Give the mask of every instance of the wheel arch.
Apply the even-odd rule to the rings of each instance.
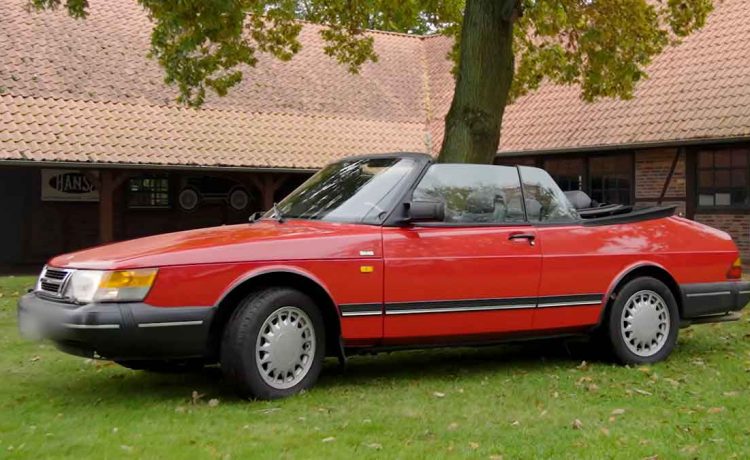
[[[326,336],[326,355],[337,355],[340,346],[341,328],[339,310],[330,293],[323,283],[310,274],[287,267],[273,267],[260,272],[254,272],[242,277],[223,293],[222,297],[216,305],[216,310],[209,329],[208,349],[211,356],[219,356],[221,340],[224,329],[233,312],[239,307],[239,302],[251,293],[269,287],[288,287],[296,289],[311,297],[321,311],[323,317]]]
[[[605,306],[600,315],[597,327],[601,326],[605,320],[610,309],[615,300],[620,289],[632,280],[641,277],[652,277],[664,283],[670,290],[675,299],[680,317],[683,315],[683,302],[681,288],[677,282],[667,269],[659,264],[651,262],[643,262],[627,267],[614,279],[609,287],[605,297]]]

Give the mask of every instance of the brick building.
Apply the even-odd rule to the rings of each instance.
[[[0,227],[0,265],[40,264],[51,255],[107,241],[196,227],[241,222],[252,212],[267,208],[324,163],[351,154],[396,151],[437,152],[454,85],[446,55],[452,43],[444,37],[372,32],[379,62],[368,64],[355,76],[323,54],[318,26],[305,25],[300,38],[304,48],[288,63],[261,57],[258,67],[246,70],[244,81],[227,98],[210,97],[200,110],[181,108],[174,103],[175,90],[165,85],[161,68],[146,57],[151,24],[136,2],[91,1],[91,16],[83,21],[68,18],[62,11],[28,14],[22,0],[11,0],[0,20],[0,212],[6,224]],[[598,200],[643,206],[659,202],[677,204],[684,215],[730,232],[750,261],[750,52],[750,12],[741,0],[720,1],[705,27],[655,59],[631,101],[604,100],[590,105],[579,100],[577,88],[546,85],[508,108],[497,163],[535,164],[546,168],[565,189],[582,189]]]

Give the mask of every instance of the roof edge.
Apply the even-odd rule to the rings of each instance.
[[[575,147],[550,149],[528,150],[520,150],[498,151],[495,156],[525,156],[548,155],[560,155],[574,153],[583,153],[601,151],[644,149],[657,148],[672,147],[693,146],[715,144],[723,144],[737,142],[750,142],[750,134],[742,136],[718,137],[666,140],[662,141],[632,143],[616,144],[605,144]]]
[[[0,166],[26,166],[45,167],[66,168],[89,169],[123,169],[174,170],[227,171],[269,173],[312,173],[318,171],[320,168],[269,167],[222,166],[220,165],[211,166],[197,165],[177,165],[154,163],[126,163],[88,162],[41,160],[24,160],[0,159]]]

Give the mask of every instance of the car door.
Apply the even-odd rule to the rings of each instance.
[[[445,204],[444,221],[383,228],[384,279],[384,343],[437,342],[474,338],[479,339],[506,332],[531,329],[541,268],[540,247],[535,229],[526,222],[517,168],[503,166],[439,164],[431,165],[413,192],[412,201],[438,201]]]
[[[519,167],[523,185],[528,220],[537,227],[537,235],[544,243],[542,249],[542,267],[538,296],[538,307],[534,314],[533,329],[541,331],[586,327],[596,324],[599,319],[607,286],[614,276],[611,268],[618,265],[616,255],[601,250],[602,230],[609,227],[583,227],[574,208],[554,181],[545,171],[537,168]]]

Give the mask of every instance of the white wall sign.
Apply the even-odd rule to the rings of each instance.
[[[93,171],[86,174],[77,170],[47,169],[41,169],[41,197],[42,201],[66,201],[95,202],[99,202],[99,192],[94,182],[98,176],[98,172]]]

